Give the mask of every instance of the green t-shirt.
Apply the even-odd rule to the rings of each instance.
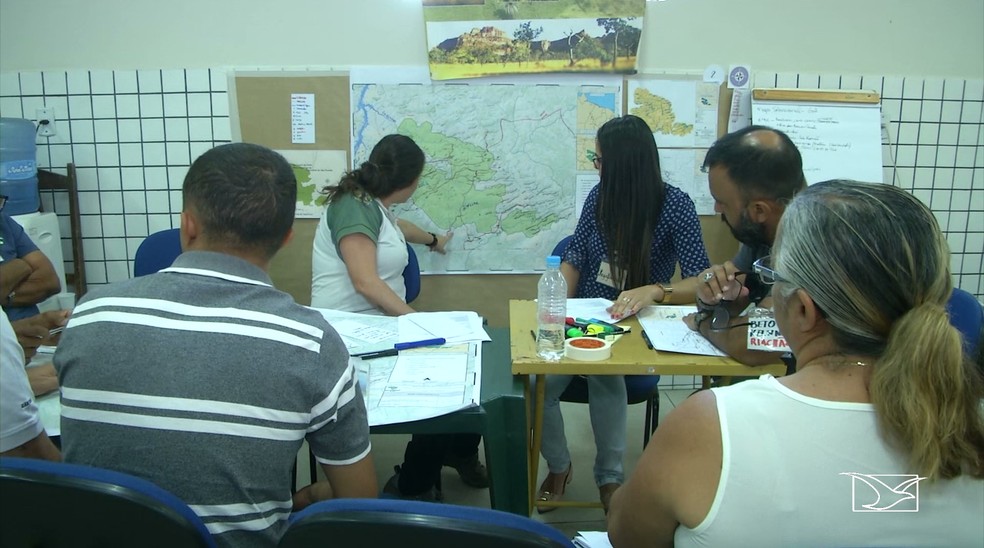
[[[359,198],[349,192],[338,197],[328,205],[326,215],[326,222],[331,234],[332,241],[337,251],[339,241],[345,236],[357,233],[366,234],[374,243],[378,242],[379,234],[383,219],[383,214],[377,203],[371,198]]]

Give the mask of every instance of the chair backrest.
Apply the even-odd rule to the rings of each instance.
[[[410,303],[416,299],[420,292],[421,282],[420,268],[416,254],[408,242],[407,247],[409,258],[408,263],[403,272],[403,275],[406,288],[406,302]]]
[[[950,322],[962,334],[965,354],[972,358],[976,357],[976,352],[981,342],[982,330],[984,326],[984,308],[978,300],[970,293],[959,288],[954,288],[950,298],[947,303],[946,308],[950,316]]]
[[[317,503],[291,517],[289,526],[279,545],[280,548],[293,548],[333,546],[399,546],[403,548],[433,548],[441,546],[460,546],[471,548],[519,547],[524,548],[570,548],[574,545],[559,530],[526,517],[490,509],[424,502],[388,499],[335,499]]]
[[[174,228],[157,232],[148,236],[139,246],[134,257],[134,277],[143,276],[157,272],[172,265],[175,259],[181,254],[180,229]]]
[[[555,247],[551,253],[551,255],[559,256],[563,259],[563,254],[569,244],[570,240],[572,239],[573,235],[568,235],[558,242]]]
[[[174,547],[205,548],[214,547],[215,543],[202,521],[187,505],[172,494],[145,480],[129,475],[93,467],[40,460],[4,457],[0,460],[0,514],[3,524],[0,528],[0,546],[42,546],[48,548],[98,546],[106,548],[151,547]]]

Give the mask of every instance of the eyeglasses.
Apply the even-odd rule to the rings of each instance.
[[[754,273],[758,275],[763,284],[772,285],[778,282],[784,282],[789,283],[789,280],[782,276],[772,268],[771,255],[766,255],[755,261],[752,266]]]
[[[586,153],[587,159],[593,163],[595,169],[600,169],[602,161],[602,157],[592,150],[588,150]]]

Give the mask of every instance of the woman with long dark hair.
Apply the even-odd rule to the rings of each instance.
[[[589,193],[573,237],[563,256],[561,270],[567,282],[569,297],[586,298],[600,297],[615,301],[609,312],[615,320],[631,314],[650,304],[694,303],[696,283],[694,276],[709,265],[693,201],[681,190],[663,181],[657,147],[650,127],[639,117],[627,115],[606,122],[597,132],[595,164],[600,174],[600,183]],[[624,376],[588,376],[589,406],[597,453],[593,474],[606,512],[612,492],[623,482],[622,456],[625,448],[627,403]],[[542,501],[558,501],[570,479],[572,470],[559,403],[560,396],[573,378],[568,375],[548,375],[544,413],[542,453],[550,471],[539,488],[538,499]],[[684,280],[671,287],[669,283],[678,262]]]

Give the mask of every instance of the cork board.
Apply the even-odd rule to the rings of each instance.
[[[234,140],[259,144],[278,150],[350,150],[350,132],[349,77],[347,73],[323,72],[234,72],[230,77],[230,116]],[[311,144],[291,143],[291,94],[315,94],[315,142]]]

